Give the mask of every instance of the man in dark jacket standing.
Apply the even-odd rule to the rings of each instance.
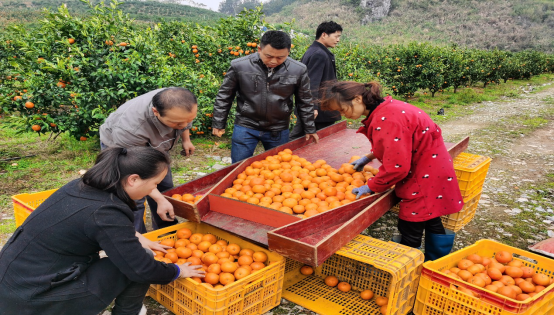
[[[316,39],[302,57],[301,62],[307,66],[312,96],[314,101],[314,111],[316,131],[334,124],[334,123],[342,118],[338,111],[320,111],[317,102],[319,95],[319,88],[327,81],[336,80],[336,70],[334,54],[330,52],[328,48],[333,48],[339,43],[342,32],[342,26],[332,21],[321,23],[318,27],[316,33]],[[290,135],[290,139],[294,139],[305,135],[303,123],[299,118]]]
[[[236,94],[237,100],[237,106],[234,129],[232,139],[231,157],[233,163],[252,156],[257,145],[260,140],[266,150],[276,147],[289,141],[289,126],[290,116],[293,110],[293,95],[295,99],[298,118],[303,124],[303,131],[306,135],[306,140],[313,138],[317,143],[318,139],[314,122],[314,116],[310,86],[307,69],[305,65],[288,57],[291,46],[291,40],[287,33],[279,31],[268,31],[262,36],[257,53],[234,60],[226,74],[215,101],[212,126],[214,135],[221,137],[225,132],[229,112]]]

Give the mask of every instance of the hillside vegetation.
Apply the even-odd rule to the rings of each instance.
[[[532,49],[547,52],[554,52],[554,2],[542,0],[495,0],[483,1],[461,0],[392,0],[392,5],[388,16],[380,21],[374,22],[364,26],[360,25],[362,11],[359,7],[359,0],[327,0],[321,1],[299,0],[281,7],[277,4],[288,4],[291,0],[273,0],[263,6],[269,9],[264,11],[268,14],[267,21],[271,23],[287,23],[294,19],[294,26],[311,36],[320,22],[331,19],[343,25],[346,37],[365,43],[380,44],[403,44],[416,40],[422,42],[426,41],[437,44],[456,44],[469,48],[492,49],[497,48],[502,50],[517,51]]]
[[[159,22],[163,19],[169,21],[193,22],[203,24],[213,25],[221,18],[227,17],[223,14],[205,9],[184,5],[169,3],[163,3],[155,1],[125,1],[118,7],[122,12],[128,14],[132,18],[140,21],[153,22]],[[13,0],[0,0],[0,27],[4,27],[10,24],[17,23],[21,23],[34,26],[38,25],[38,20],[44,17],[43,9],[46,8],[55,11],[61,4],[66,4],[70,13],[74,15],[81,16],[89,15],[90,11],[88,5],[78,0],[33,0],[29,1]],[[99,3],[99,0],[92,0],[91,3]]]

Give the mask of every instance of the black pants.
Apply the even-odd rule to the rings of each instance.
[[[440,234],[446,234],[442,221],[440,217],[437,217],[427,221],[417,222],[412,222],[403,220],[399,218],[398,221],[398,229],[402,236],[400,244],[404,245],[409,246],[413,248],[418,248],[421,246],[422,236],[425,229],[425,233]]]
[[[293,128],[289,136],[290,140],[292,140],[300,137],[305,136],[303,125],[300,119],[298,119],[296,124]],[[316,130],[317,131],[332,125],[335,124],[335,121],[330,121],[328,122],[315,122]]]
[[[98,315],[115,300],[112,315],[137,315],[142,307],[144,298],[149,287],[149,283],[139,283],[131,281],[108,257],[99,260],[93,263],[75,280],[59,286],[29,301],[20,297],[15,290],[0,283],[0,315],[31,315],[35,314],[48,315]]]

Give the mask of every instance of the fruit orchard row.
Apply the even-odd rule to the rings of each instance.
[[[116,1],[108,6],[91,7],[92,14],[85,18],[72,17],[64,6],[46,15],[39,28],[29,30],[19,26],[13,26],[0,32],[0,110],[5,113],[19,115],[24,129],[40,132],[67,132],[83,140],[97,133],[98,127],[110,113],[127,100],[157,88],[171,86],[184,86],[198,96],[199,114],[193,126],[193,134],[210,133],[213,102],[231,60],[256,52],[262,29],[275,27],[264,22],[260,9],[241,12],[237,17],[222,19],[214,27],[176,22],[163,22],[146,27],[135,23],[118,9]],[[511,53],[500,51],[465,50],[454,47],[439,47],[423,44],[381,47],[377,46],[364,47],[342,42],[335,50],[339,79],[360,81],[379,80],[395,94],[410,95],[419,89],[429,90],[433,94],[449,87],[456,88],[480,82],[486,84],[499,83],[503,80],[525,78],[554,69],[552,56],[536,52]],[[299,59],[311,43],[311,38],[295,36],[291,57]],[[228,131],[232,128],[233,122],[231,118],[228,123]]]

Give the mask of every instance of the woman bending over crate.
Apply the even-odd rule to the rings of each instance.
[[[357,197],[367,193],[385,191],[394,185],[397,196],[401,198],[398,225],[401,236],[400,243],[415,248],[420,248],[424,229],[426,234],[425,249],[426,260],[433,260],[450,253],[454,240],[454,234],[444,229],[440,217],[458,212],[463,208],[463,201],[456,178],[453,163],[444,143],[440,127],[434,123],[424,111],[408,103],[394,99],[390,96],[383,98],[381,94],[381,86],[375,82],[364,84],[350,81],[342,82],[333,81],[323,87],[320,108],[324,110],[338,110],[345,118],[356,119],[364,115],[363,125],[357,132],[366,135],[372,145],[372,152],[352,163],[359,172],[365,165],[376,157],[382,164],[376,176],[368,180],[367,184],[353,190]]]
[[[133,223],[133,212],[137,207],[135,200],[148,195],[165,176],[169,167],[169,160],[166,154],[149,147],[135,147],[127,149],[114,147],[104,150],[98,157],[95,164],[84,176],[65,185],[41,204],[14,233],[0,253],[0,315],[50,314],[97,315],[115,299],[112,315],[128,315],[147,314],[142,302],[150,284],[166,284],[180,277],[203,277],[204,271],[198,266],[168,264],[154,260],[151,248],[165,252],[163,245],[148,240],[136,232]],[[100,256],[102,250],[106,253]]]

